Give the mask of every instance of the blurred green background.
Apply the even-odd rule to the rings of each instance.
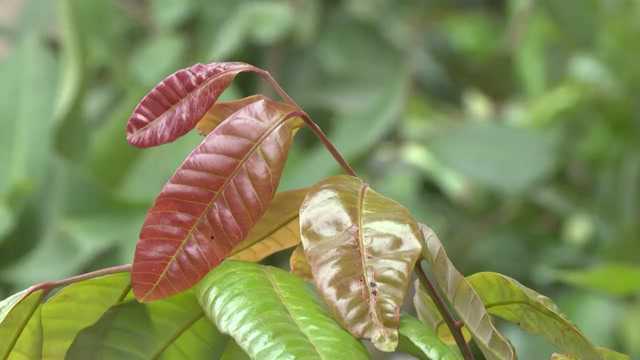
[[[139,226],[157,191],[200,138],[195,132],[169,145],[142,151],[126,145],[124,126],[136,102],[155,84],[175,70],[198,62],[241,60],[268,69],[324,129],[358,170],[377,190],[400,201],[439,233],[453,260],[465,274],[487,270],[503,272],[555,299],[563,310],[597,344],[640,356],[640,119],[640,0],[354,0],[332,1],[300,0],[277,1],[149,0],[0,0],[0,298],[31,284],[131,260]],[[297,137],[281,189],[307,186],[340,170],[308,131]],[[537,338],[506,327],[522,359],[546,359],[553,349]],[[242,75],[224,97],[235,97],[271,91],[253,75]]]

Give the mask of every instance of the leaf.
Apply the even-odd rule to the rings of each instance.
[[[613,351],[613,350],[600,347],[596,349],[603,360],[631,360],[631,358],[627,355]],[[555,353],[551,355],[551,360],[578,360],[580,359],[569,355],[559,353]]]
[[[199,121],[196,125],[196,128],[201,135],[205,135],[209,133],[224,120],[232,114],[242,108],[257,101],[267,99],[262,95],[254,95],[235,100],[215,103]]]
[[[318,359],[368,359],[368,355],[364,347],[337,324],[309,291],[302,280],[280,269],[251,263],[234,261],[225,261],[200,283],[197,290],[200,303],[209,319],[213,321],[221,332],[230,335],[251,358],[264,360],[271,359],[299,358]]]
[[[473,288],[458,271],[448,258],[444,248],[434,232],[424,224],[420,224],[420,229],[423,235],[425,242],[423,253],[424,258],[430,263],[432,272],[438,285],[460,318],[472,334],[477,344],[488,359],[516,359],[515,352],[508,340],[495,328],[488,314],[480,297]]]
[[[415,293],[413,302],[419,320],[435,332],[440,340],[446,344],[454,346],[456,345],[455,339],[435,304],[418,279],[417,278],[414,285]],[[461,330],[464,338],[468,342],[471,340],[472,336],[467,327],[463,326]]]
[[[416,319],[404,313],[401,317],[399,332],[400,331],[399,351],[411,354],[421,359],[444,360],[463,359],[456,347],[452,347],[442,342],[434,331],[429,328]]]
[[[600,355],[586,337],[564,316],[550,299],[524,286],[515,280],[502,274],[487,272],[483,272],[472,275],[467,278],[468,283],[473,287],[482,300],[488,312],[493,315],[517,324],[525,330],[534,334],[541,335],[558,347],[561,352],[582,359],[600,359]]]
[[[64,358],[68,348],[79,331],[95,322],[107,309],[120,301],[129,291],[129,274],[112,274],[75,283],[63,288],[52,297],[41,305],[46,290],[42,287],[33,287],[11,297],[3,302],[2,313],[8,312],[0,324],[0,335],[9,341],[0,343],[0,355],[11,358],[16,357],[58,359]]]
[[[44,295],[44,291],[31,288],[15,294],[0,302],[0,340],[0,358],[5,359],[11,354],[17,341],[24,332],[26,337],[29,333],[24,331],[29,321],[34,315]]]
[[[223,354],[220,360],[248,360],[250,359],[241,347],[240,348],[234,340],[230,340],[227,345]]]
[[[375,346],[382,351],[392,351],[397,347],[400,310],[408,285],[413,267],[420,254],[420,233],[416,224],[407,210],[397,203],[377,193],[358,178],[347,176],[335,176],[322,181],[311,188],[300,209],[300,226],[305,255],[311,267],[316,287],[337,318],[354,336],[371,339]]]
[[[298,276],[305,280],[309,281],[313,280],[313,276],[311,268],[305,256],[304,252],[304,248],[300,245],[298,245],[291,254],[290,259],[290,272]]]
[[[555,165],[557,158],[555,150],[557,141],[555,137],[547,133],[537,132],[531,130],[490,124],[467,124],[441,134],[430,143],[430,149],[442,163],[472,180],[486,186],[509,193],[521,192],[549,174]]]
[[[187,292],[162,301],[146,304],[138,303],[134,298],[111,308],[94,324],[79,333],[69,351],[67,359],[87,359],[91,358],[108,359],[141,359],[174,358],[178,359],[187,357],[197,359],[220,358],[228,342],[228,337],[220,334],[212,323],[206,318],[193,292]]]
[[[627,296],[640,293],[640,267],[629,264],[617,263],[606,263],[584,270],[578,270],[574,271],[566,270],[561,270],[553,271],[552,275],[557,279],[568,284],[589,289],[603,292],[608,294],[620,296]]]
[[[42,349],[42,355],[44,359],[63,359],[77,334],[84,328],[92,324],[99,319],[101,315],[112,306],[122,301],[130,290],[128,273],[111,274],[72,284],[63,288],[41,306],[41,316],[43,340]]]
[[[269,100],[261,100],[250,105],[237,112],[212,131],[187,158],[164,187],[149,212],[142,228],[133,263],[132,284],[136,298],[142,301],[151,301],[177,293],[192,286],[231,253],[232,249],[243,240],[267,209],[275,193],[295,130],[302,124],[292,107]]]
[[[179,70],[166,78],[152,89],[137,105],[128,121],[127,128],[127,139],[130,144],[139,147],[149,147],[171,142],[190,131],[209,109],[238,73],[255,69],[249,64],[237,63],[226,63],[196,64],[188,68]]]
[[[308,192],[308,188],[300,189],[277,193],[263,216],[249,232],[246,239],[233,248],[230,259],[257,262],[274,253],[295,246],[300,243],[300,236],[298,216],[299,209],[305,196]]]

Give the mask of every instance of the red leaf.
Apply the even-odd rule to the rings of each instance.
[[[244,239],[251,228],[265,212],[275,193],[294,133],[302,123],[293,107],[267,99],[255,102],[237,111],[215,128],[187,158],[164,187],[146,217],[136,249],[132,274],[132,286],[136,297],[142,301],[157,300],[190,288],[228,255],[235,246]]]
[[[220,95],[228,86],[237,74],[241,72],[256,70],[253,66],[238,62],[224,62],[226,63],[196,64],[188,68],[179,70],[166,78],[152,89],[137,105],[127,123],[127,139],[130,144],[141,148],[156,146],[173,141],[191,130],[212,106]]]

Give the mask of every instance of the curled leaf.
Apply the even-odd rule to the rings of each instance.
[[[127,139],[130,144],[139,147],[149,147],[171,142],[190,131],[212,106],[238,73],[256,69],[250,65],[237,62],[222,62],[224,63],[196,64],[188,68],[179,70],[167,77],[146,94],[135,108],[127,123]]]
[[[516,355],[512,346],[509,342],[494,326],[481,298],[448,258],[444,248],[434,232],[424,224],[419,224],[425,241],[425,245],[423,253],[425,258],[430,263],[432,272],[438,285],[472,335],[479,347],[488,359],[515,359]]]
[[[355,336],[370,339],[377,348],[383,351],[394,351],[398,342],[398,328],[400,320],[400,308],[407,290],[411,272],[420,254],[421,248],[421,234],[415,222],[407,210],[396,202],[377,193],[358,178],[347,176],[334,176],[323,181],[311,188],[300,210],[300,228],[305,254],[314,275],[314,282],[322,297],[342,324]]]
[[[254,102],[265,99],[264,95],[254,95],[235,100],[215,103],[196,124],[196,128],[201,135],[205,135],[209,133],[224,120],[235,112],[248,105]]]
[[[308,281],[313,279],[312,271],[310,266],[305,256],[303,246],[298,245],[291,254],[290,259],[290,271],[294,274]]]
[[[132,283],[134,293],[140,301],[151,301],[172,295],[191,287],[230,254],[233,248],[246,238],[250,230],[267,210],[277,188],[294,132],[302,125],[297,112],[290,106],[265,99],[250,104],[228,118],[206,137],[198,147],[189,155],[164,187],[149,211],[142,227],[133,262]]]
[[[481,298],[486,308],[490,314],[517,324],[526,331],[543,336],[549,341],[558,347],[561,353],[581,359],[590,360],[597,360],[602,358],[597,350],[576,326],[572,324],[549,298],[540,294],[511,278],[501,274],[490,272],[483,272],[469,276],[467,280]]]
[[[250,231],[246,238],[234,248],[229,259],[257,262],[272,254],[295,246],[300,243],[300,237],[298,215],[299,208],[308,190],[306,188],[277,193],[263,216]]]
[[[253,359],[296,359],[300,358],[317,359],[369,359],[368,355],[364,347],[332,319],[330,315],[314,298],[301,279],[280,269],[247,262],[226,261],[204,278],[198,286],[198,295],[200,303],[206,314],[222,333],[230,335],[241,348]]]
[[[11,355],[18,341],[23,334],[27,337],[31,334],[26,330],[30,322],[36,315],[39,316],[36,312],[44,295],[44,291],[31,288],[13,295],[0,302],[0,340],[0,358],[5,359]]]

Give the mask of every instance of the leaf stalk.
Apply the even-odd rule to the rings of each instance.
[[[455,320],[452,314],[451,314],[444,301],[437,291],[435,287],[426,275],[419,262],[415,267],[415,271],[421,284],[425,287],[429,295],[434,302],[438,310],[441,314],[465,360],[476,360],[468,344],[465,340],[461,330],[464,323],[458,320]]]

